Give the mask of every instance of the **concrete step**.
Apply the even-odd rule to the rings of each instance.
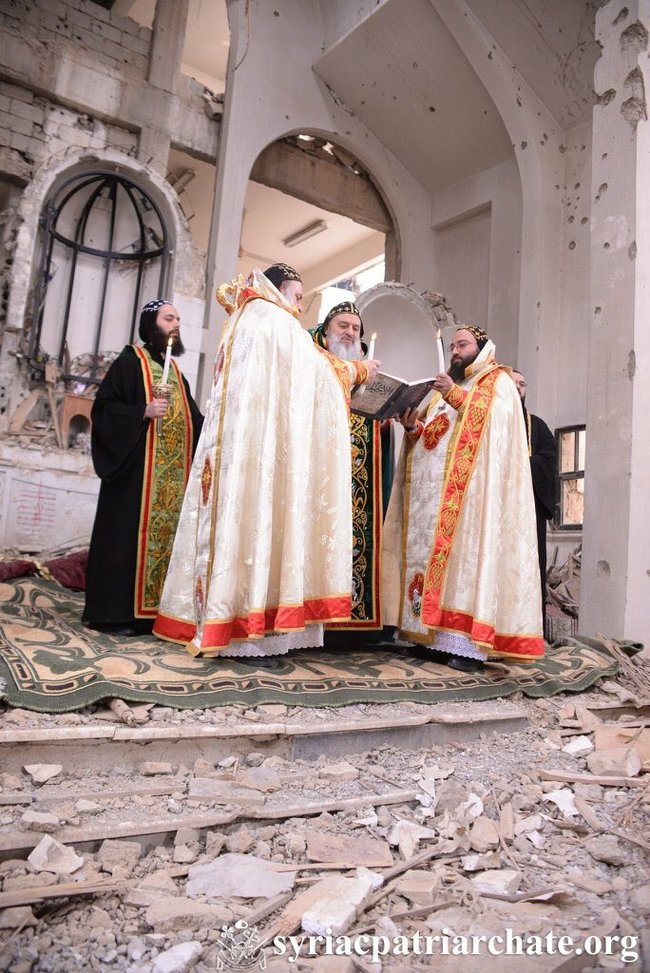
[[[242,722],[218,724],[180,723],[174,725],[151,722],[143,726],[129,727],[118,723],[57,727],[16,728],[0,731],[0,765],[7,773],[18,773],[26,763],[61,763],[69,773],[92,766],[135,769],[144,761],[164,761],[191,766],[198,756],[214,763],[231,755],[245,755],[254,750],[288,759],[315,760],[322,756],[335,758],[385,747],[409,750],[445,745],[451,742],[468,743],[482,735],[519,732],[528,726],[527,710],[500,698],[496,701],[446,704],[424,707],[422,714],[413,714],[412,710],[386,717],[369,716],[361,720],[339,719],[333,710],[319,711],[319,718],[301,722]]]

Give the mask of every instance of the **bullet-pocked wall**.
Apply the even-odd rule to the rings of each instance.
[[[60,370],[45,377],[44,360],[58,357],[61,322],[65,316],[70,259],[61,249],[55,252],[44,280],[44,213],[58,186],[75,175],[94,171],[113,173],[140,186],[161,212],[168,230],[169,254],[165,295],[180,308],[187,353],[182,366],[193,387],[199,370],[205,295],[205,255],[194,243],[175,191],[166,178],[171,144],[200,159],[215,160],[219,123],[206,112],[202,86],[188,78],[152,80],[151,66],[156,32],[88,0],[12,0],[0,4],[0,41],[3,52],[0,80],[0,201],[2,221],[0,257],[0,546],[37,552],[89,540],[98,485],[83,443],[79,449],[62,448],[56,421],[61,419],[65,393],[71,391]],[[96,280],[79,277],[64,363],[93,350],[92,333],[98,299]],[[114,277],[105,297],[110,322],[101,351],[118,352],[129,337],[123,318],[131,319],[129,275],[125,266]],[[40,296],[48,295],[41,344],[29,346],[41,313]],[[159,277],[143,280],[142,301],[161,296]],[[158,141],[142,137],[153,121],[160,128]],[[73,420],[73,428],[83,429],[83,423]],[[118,243],[128,249],[126,235]]]

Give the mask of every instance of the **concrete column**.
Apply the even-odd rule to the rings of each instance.
[[[184,44],[189,6],[189,0],[157,0],[156,5],[149,64],[148,80],[151,85],[171,94],[176,94]],[[140,161],[147,163],[160,174],[165,175],[168,167],[168,160],[171,143],[170,134],[170,126],[172,118],[164,118],[151,119],[151,124],[141,127],[138,153]]]
[[[598,632],[615,637],[647,641],[650,634],[650,451],[648,447],[648,417],[650,413],[650,339],[648,331],[648,311],[650,292],[650,129],[647,117],[646,89],[650,80],[647,43],[650,27],[650,0],[632,0],[625,6],[611,0],[596,13],[596,35],[603,51],[595,71],[595,90],[599,100],[593,112],[591,290],[592,310],[588,355],[587,450],[585,473],[585,511],[580,626],[585,635]]]
[[[179,76],[184,46],[189,6],[189,0],[157,0],[156,5],[149,65],[148,79],[151,84],[171,93],[175,93]]]

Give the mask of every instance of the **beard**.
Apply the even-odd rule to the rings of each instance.
[[[465,378],[465,370],[469,365],[473,363],[478,356],[479,352],[478,351],[471,357],[465,357],[458,361],[451,364],[447,372],[447,373],[455,383],[462,382]]]
[[[464,381],[466,364],[463,362],[459,362],[450,365],[447,373],[455,383]]]
[[[352,342],[343,341],[339,338],[327,337],[327,350],[334,355],[342,360],[349,361],[359,360],[363,358],[360,338]]]
[[[164,356],[170,335],[157,325],[156,326],[149,340],[148,344],[161,355]],[[184,346],[179,334],[172,335],[173,340],[172,345],[172,356],[177,357],[181,355],[185,352]]]

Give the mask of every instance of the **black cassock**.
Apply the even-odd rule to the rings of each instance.
[[[531,470],[534,494],[542,597],[543,615],[545,620],[546,576],[546,522],[553,517],[555,508],[556,472],[556,460],[557,452],[554,434],[540,417],[527,412],[524,406],[527,432],[529,438]]]
[[[134,621],[134,598],[139,527],[144,475],[146,438],[150,420],[144,418],[146,399],[141,364],[132,347],[128,345],[111,366],[98,391],[92,411],[92,457],[95,471],[102,481],[90,546],[86,578],[86,596],[83,620],[87,625],[132,625]],[[183,376],[193,431],[192,455],[196,446],[203,420]],[[146,345],[153,359],[162,365],[162,356]],[[150,630],[152,621],[143,620],[136,627]]]

